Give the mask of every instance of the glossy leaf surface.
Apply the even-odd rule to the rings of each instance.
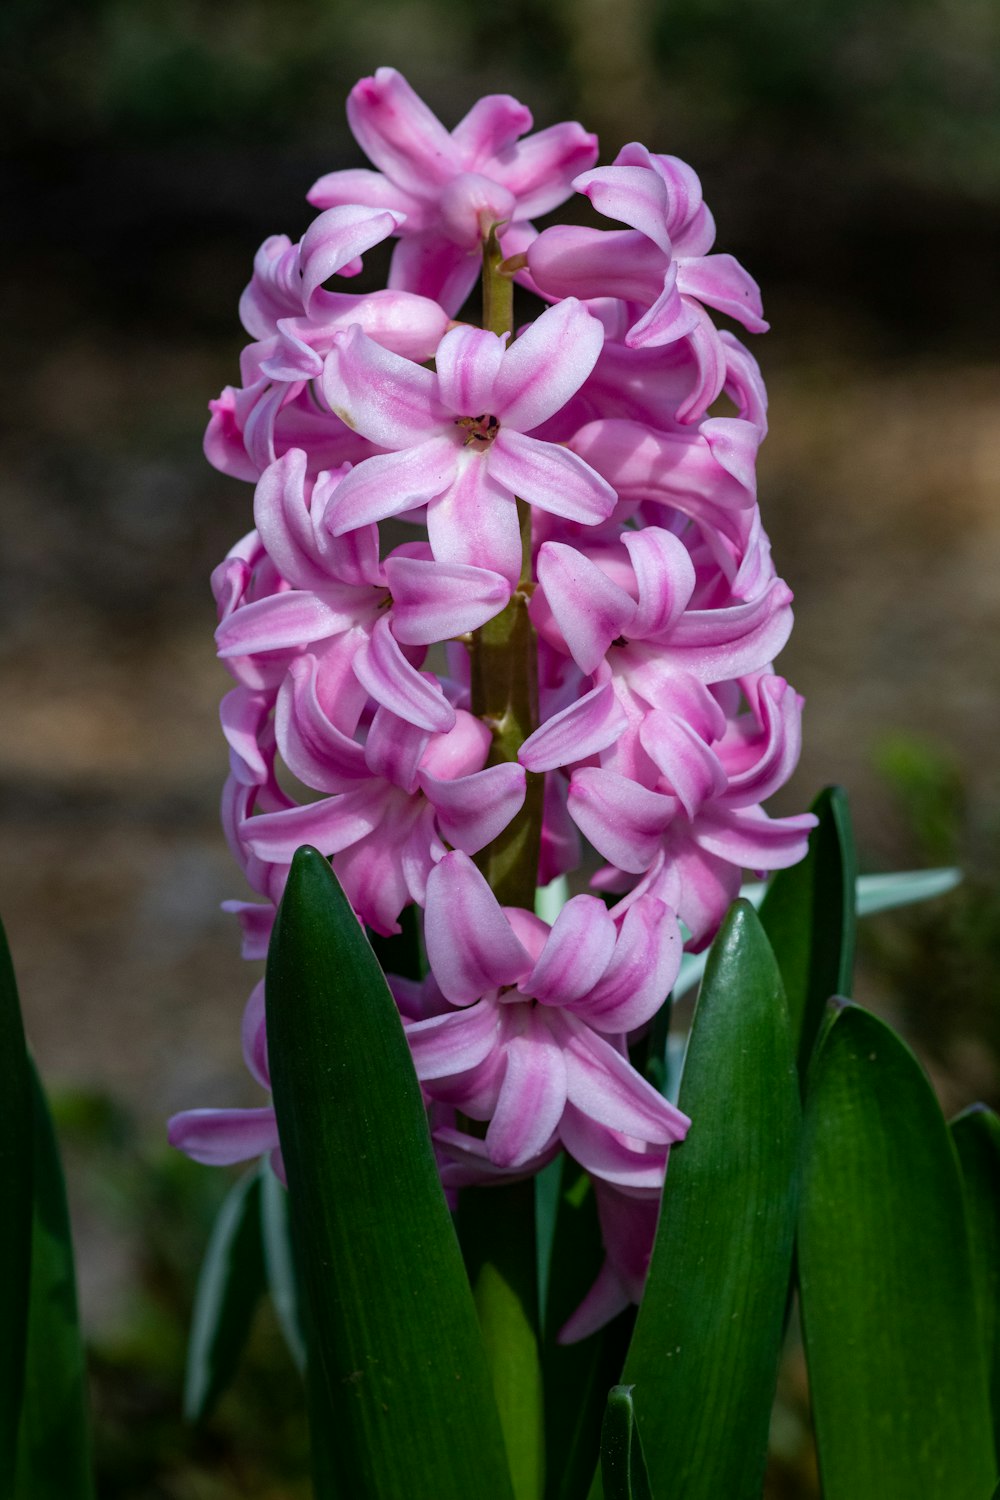
[[[18,1454],[16,1500],[90,1500],[94,1493],[91,1463],[86,1368],[78,1316],[73,1245],[58,1143],[42,1085],[31,1067],[34,1172],[32,1251],[26,1370]]]
[[[964,1183],[967,1221],[979,1326],[988,1370],[996,1452],[1000,1463],[1000,1117],[982,1105],[975,1105],[953,1120],[950,1127],[959,1158]]]
[[[680,1086],[679,1104],[694,1122],[684,1143],[671,1150],[662,1212],[645,1292],[622,1379],[634,1385],[633,1397],[652,1488],[671,1500],[759,1500],[789,1281],[797,1201],[800,1116],[798,1081],[780,974],[755,912],[745,901],[734,904],[712,948],[695,1014]]]
[[[847,796],[840,787],[825,788],[811,807],[820,822],[810,835],[808,856],[797,865],[774,874],[761,903],[760,918],[776,956],[783,979],[792,1031],[798,1050],[800,1072],[804,1077],[825,1004],[831,995],[851,995],[855,939],[856,859]]]
[[[5,935],[0,927],[0,1181],[3,1185],[3,1230],[0,1234],[0,1498],[12,1494],[25,1371],[32,1226],[33,1132],[32,1086],[16,984]]]
[[[272,940],[267,969],[267,1027],[273,1091],[310,1323],[310,1355],[317,1351],[326,1383],[330,1427],[336,1432],[339,1466],[328,1492],[346,1500],[384,1500],[403,1495],[412,1500],[510,1500],[511,1490],[497,1411],[469,1285],[437,1173],[424,1108],[399,1016],[373,952],[325,858],[307,847],[295,855]]]
[[[235,1183],[220,1207],[199,1274],[189,1338],[184,1393],[184,1412],[188,1421],[203,1421],[234,1377],[248,1337],[256,1308],[266,1284],[261,1225],[261,1184],[259,1171],[255,1168]]]
[[[958,1163],[936,1099],[920,1064],[888,1026],[856,1005],[838,1008],[822,1035],[809,1075],[804,1124],[803,1182],[798,1251],[802,1314],[824,1498],[830,1500],[978,1500],[990,1493],[996,1478],[985,1366],[980,1344]]]

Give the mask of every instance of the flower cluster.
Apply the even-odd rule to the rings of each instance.
[[[730,255],[713,253],[714,224],[690,167],[633,143],[609,167],[596,167],[596,140],[573,123],[532,134],[529,111],[506,95],[481,99],[450,135],[393,69],[382,69],[352,90],[347,114],[375,169],[325,175],[308,195],[320,212],[298,245],[276,236],[263,244],[239,309],[251,342],[241,358],[242,385],[213,401],[205,452],[222,471],[255,483],[254,527],[215,571],[219,653],[236,681],[220,711],[231,762],[223,816],[231,848],[258,900],[229,903],[242,923],[246,957],[262,958],[294,850],[307,842],[327,854],[360,920],[378,935],[396,934],[404,907],[421,909],[428,971],[423,981],[390,977],[428,1106],[447,1188],[528,1175],[565,1149],[593,1178],[608,1254],[601,1277],[563,1335],[580,1338],[640,1295],[670,1148],[689,1123],[629,1062],[629,1045],[669,996],[684,948],[708,944],[744,875],[791,865],[804,854],[811,816],[771,819],[760,804],[791,775],[799,752],[801,700],[771,666],[791,631],[790,589],[776,576],[755,499],[755,456],[765,432],[766,395],[754,357],[712,313],[764,330],[758,287]],[[233,1161],[278,1147],[272,1110],[192,1110],[171,1121],[172,1141],[201,1161]],[[584,839],[605,862],[549,925],[534,913],[535,888],[580,867]],[[253,1077],[268,1087],[262,986],[256,987],[244,1015],[244,1054]],[[395,238],[387,289],[359,294],[343,289],[373,246]],[[533,226],[575,191],[588,197],[604,227]],[[482,275],[484,313],[466,322],[461,310]],[[537,315],[514,329],[513,283]]]

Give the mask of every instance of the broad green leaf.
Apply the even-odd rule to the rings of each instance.
[[[671,1149],[663,1206],[645,1291],[622,1379],[631,1384],[651,1484],[656,1493],[674,1500],[757,1500],[760,1494],[788,1291],[797,1200],[800,1105],[793,1049],[780,974],[755,912],[742,900],[732,907],[712,948],[694,1016],[678,1101],[693,1122],[685,1142]]]
[[[306,1342],[302,1326],[299,1292],[292,1245],[287,1192],[272,1170],[266,1157],[261,1163],[261,1230],[268,1292],[288,1349],[299,1372],[304,1374],[306,1367]]]
[[[503,1440],[473,1301],[435,1164],[425,1112],[398,1012],[370,946],[326,860],[315,849],[303,848],[294,857],[271,943],[267,972],[268,1045],[275,1106],[288,1181],[294,1234],[311,1324],[310,1352],[316,1351],[326,1381],[330,1425],[336,1433],[340,1468],[328,1493],[342,1500],[397,1496],[420,1500],[512,1500]]]
[[[0,1234],[0,1500],[5,1500],[13,1491],[19,1426],[24,1387],[33,1211],[33,1115],[31,1079],[15,978],[4,932],[0,926],[0,1181],[3,1185],[3,1228]]]
[[[534,1182],[528,1180],[514,1184],[468,1188],[459,1193],[458,1230],[483,1338],[503,1433],[515,1500],[542,1500],[545,1470],[542,1375],[539,1345],[538,1280]]]
[[[982,1105],[974,1105],[951,1122],[952,1137],[958,1153],[964,1184],[967,1222],[979,1324],[989,1376],[996,1453],[1000,1460],[1000,1117]]]
[[[91,1464],[85,1355],[79,1328],[73,1247],[63,1174],[57,1140],[42,1086],[32,1065],[33,1155],[34,1200],[27,1356],[18,1456],[16,1495],[19,1500],[90,1500],[94,1493]]]
[[[847,798],[843,790],[834,786],[823,791],[812,806],[820,822],[810,835],[808,854],[797,866],[775,873],[761,902],[760,917],[778,962],[785,988],[792,1033],[796,1040],[800,1070],[803,1080],[825,1004],[831,995],[851,995],[855,936],[856,859]]]
[[[589,1291],[605,1258],[593,1192],[586,1173],[567,1158],[564,1163],[554,1234],[543,1347],[543,1367],[545,1386],[546,1500],[581,1500],[599,1459],[600,1433],[607,1391],[619,1378],[632,1322],[631,1316],[623,1315],[599,1331],[569,1346],[557,1343],[558,1332]]]
[[[601,1469],[604,1500],[653,1500],[638,1428],[635,1420],[631,1386],[618,1385],[609,1390],[601,1437]]]
[[[184,1415],[191,1422],[204,1420],[234,1377],[249,1334],[256,1308],[266,1285],[261,1226],[260,1173],[256,1167],[235,1183],[218,1211],[199,1274],[188,1344],[184,1391]]]
[[[803,1325],[824,1498],[833,1500],[983,1500],[996,1480],[985,1363],[980,1342],[958,1163],[937,1100],[918,1062],[888,1026],[856,1005],[836,1006],[820,1040],[807,1081],[798,1262]]]

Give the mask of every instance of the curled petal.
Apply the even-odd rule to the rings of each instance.
[[[316,790],[333,793],[345,790],[369,773],[363,747],[333,724],[322,707],[317,689],[318,665],[315,657],[308,655],[296,659],[291,663],[278,695],[275,713],[275,730],[278,747],[287,766],[302,782]]]
[[[428,644],[458,636],[477,628],[502,611],[510,598],[511,586],[502,575],[489,569],[463,564],[390,556],[385,563],[386,577],[393,601],[392,630],[396,639],[405,644]]]
[[[684,719],[664,710],[655,710],[644,718],[640,731],[641,744],[666,781],[666,790],[676,797],[689,817],[694,817],[703,804],[721,794],[727,787],[726,774],[717,754]]]
[[[668,631],[683,613],[694,591],[696,580],[694,565],[688,550],[677,536],[659,527],[650,526],[638,531],[625,531],[622,537],[635,573],[638,597],[638,605],[632,628],[633,638],[642,639]]]
[[[632,1031],[650,1019],[662,1005],[676,981],[683,949],[683,941],[674,912],[654,896],[646,896],[637,900],[625,914],[611,960],[593,988],[573,1006],[574,1013],[603,1033]]]
[[[392,636],[389,619],[382,615],[354,658],[354,671],[359,681],[376,701],[416,727],[433,732],[446,732],[455,724],[455,711],[434,682],[411,665]]]
[[[655,1192],[663,1188],[667,1150],[661,1146],[640,1149],[627,1143],[625,1138],[604,1126],[596,1124],[573,1105],[567,1105],[560,1126],[560,1135],[567,1151],[592,1175],[622,1188]]]
[[[548,541],[539,550],[537,565],[538,578],[545,591],[546,599],[568,649],[581,670],[589,675],[597,669],[614,639],[627,633],[636,614],[636,602],[583,553],[573,546]]]
[[[311,316],[316,292],[327,279],[394,232],[403,221],[404,215],[391,211],[376,211],[354,203],[331,208],[319,215],[308,228],[301,242],[299,267],[302,279],[302,291],[306,314]]]
[[[428,961],[443,994],[454,1003],[466,1004],[503,985],[514,984],[532,967],[530,957],[518,941],[484,877],[463,852],[453,852],[446,855],[428,877],[425,916],[425,937]]]
[[[373,455],[359,464],[346,475],[331,498],[324,522],[335,537],[371,523],[419,507],[445,492],[454,481],[458,451],[450,438],[439,436],[406,451]]]
[[[590,991],[611,960],[618,934],[615,924],[600,898],[582,894],[568,901],[557,917],[544,948],[532,971],[522,985],[522,991],[547,1005],[572,1004]]]
[[[356,592],[345,590],[330,598],[324,598],[310,591],[289,590],[247,604],[236,610],[221,623],[216,632],[218,654],[223,659],[251,655],[266,651],[301,649],[309,644],[350,629],[357,619]]]
[[[589,168],[597,158],[598,138],[575,122],[564,122],[535,133],[511,146],[489,165],[490,174],[514,193],[518,200],[517,213],[519,219],[533,218],[549,212],[570,197],[572,180],[580,171]]]
[[[278,1144],[277,1126],[273,1108],[266,1107],[247,1109],[195,1109],[175,1115],[168,1121],[168,1142],[197,1162],[208,1165],[228,1165],[250,1159],[276,1148]]]
[[[264,1089],[270,1090],[270,1079],[268,1062],[265,1017],[265,999],[264,980],[254,986],[244,1010],[241,1027],[242,1052],[249,1072]]]
[[[421,768],[433,778],[451,779],[468,775],[484,767],[492,741],[491,732],[482,721],[464,709],[456,709],[456,725],[446,734],[432,737],[421,760]]]
[[[542,772],[581,761],[611,745],[628,727],[628,719],[618,700],[612,683],[608,681],[599,685],[544,722],[523,744],[518,754],[518,760],[528,771]]]
[[[731,255],[726,253],[684,258],[678,264],[678,284],[680,291],[734,318],[751,332],[766,332],[769,326],[764,319],[758,284]]]
[[[453,847],[471,855],[483,848],[501,833],[524,803],[526,775],[522,766],[506,762],[462,777],[440,780],[421,770],[418,774],[419,784],[436,810],[438,826],[442,835]]]
[[[807,852],[809,833],[817,821],[813,813],[773,819],[758,806],[732,810],[721,808],[699,819],[695,836],[701,848],[742,868],[761,871],[785,868],[799,862]]]
[[[653,171],[639,165],[614,165],[593,170],[578,177],[574,184],[578,191],[586,195],[599,213],[638,230],[655,243],[668,259],[672,253],[672,245],[666,226],[668,200],[665,182]]]
[[[386,792],[384,784],[376,784],[375,790],[368,784],[356,791],[342,794],[313,803],[258,815],[248,820],[244,827],[244,837],[248,848],[263,861],[289,863],[297,849],[304,844],[311,844],[329,855],[357,842],[377,827],[383,817]]]
[[[588,464],[568,449],[521,433],[502,429],[494,443],[490,458],[491,476],[509,491],[539,508],[580,524],[593,525],[605,520],[611,515],[618,497],[611,485]]]
[[[677,799],[650,790],[611,770],[589,767],[573,772],[568,801],[570,814],[585,836],[603,856],[620,869],[639,874],[649,867],[660,848],[664,834],[677,813]]]
[[[489,1002],[481,1002],[407,1025],[406,1034],[418,1079],[424,1082],[465,1072],[481,1064],[496,1046],[500,1022],[496,1005]]]
[[[533,122],[531,111],[510,95],[491,95],[479,98],[451,133],[451,138],[467,169],[481,171],[493,164],[494,157],[501,153],[507,154],[519,137],[531,129]]]
[[[562,1043],[566,1068],[568,1100],[591,1120],[650,1144],[666,1144],[683,1139],[690,1124],[689,1119],[646,1081],[612,1045],[568,1012],[552,1010],[547,1018],[556,1036]]]

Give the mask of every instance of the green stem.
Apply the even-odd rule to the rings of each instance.
[[[513,281],[511,276],[501,272],[500,267],[503,259],[496,233],[496,226],[493,226],[483,246],[483,269],[482,288],[483,310],[483,327],[499,336],[513,337]]]

